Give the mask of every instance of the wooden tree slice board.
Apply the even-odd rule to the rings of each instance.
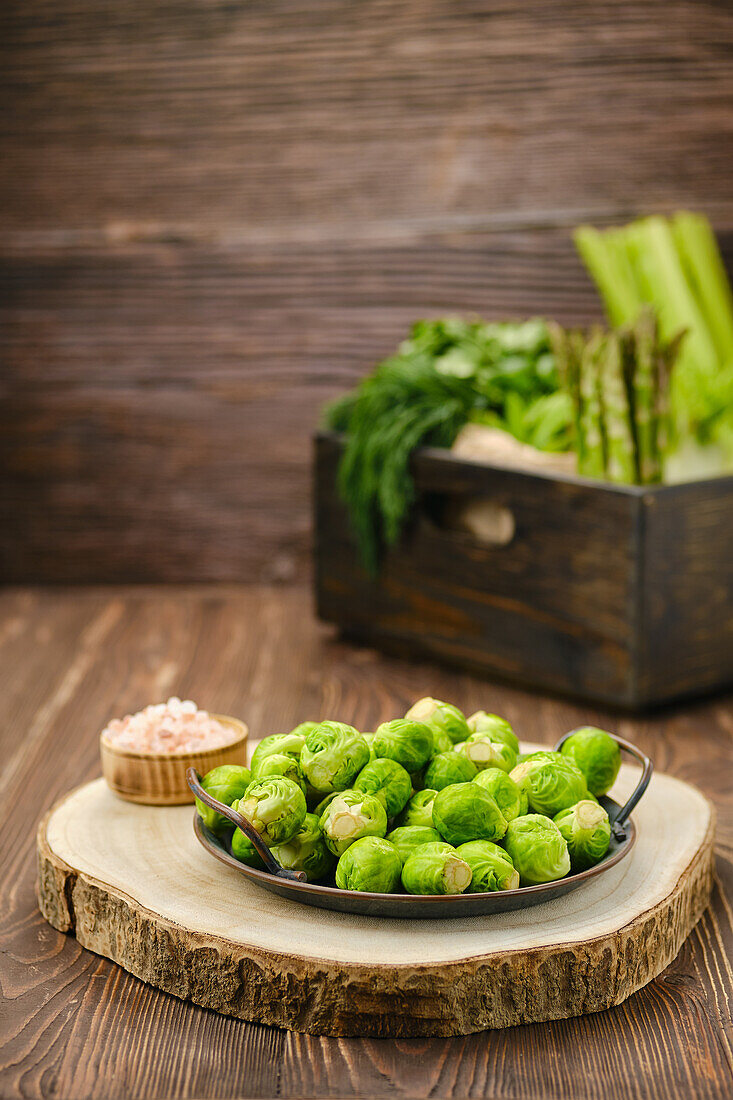
[[[466,919],[415,921],[360,917],[301,906],[259,889],[209,856],[193,837],[192,807],[147,807],[118,800],[101,779],[74,790],[43,819],[38,831],[39,901],[42,913],[55,928],[75,934],[81,945],[111,959],[157,988],[231,1016],[313,1034],[379,1036],[455,1035],[594,1012],[619,1003],[659,974],[672,960],[707,905],[712,885],[713,809],[696,788],[657,773],[634,815],[640,836],[633,851],[621,864],[562,898],[528,910]],[[613,793],[620,802],[633,787],[637,771],[625,765]]]

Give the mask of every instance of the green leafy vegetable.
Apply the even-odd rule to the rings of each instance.
[[[396,355],[385,360],[351,393],[326,411],[326,426],[347,433],[347,443],[339,473],[340,490],[350,510],[351,521],[367,568],[376,571],[382,546],[395,544],[416,494],[408,463],[413,450],[421,445],[450,447],[462,426],[471,418],[498,424],[525,442],[555,450],[569,449],[572,406],[565,394],[558,394],[557,374],[546,322],[536,319],[516,324],[450,319],[418,322]]]

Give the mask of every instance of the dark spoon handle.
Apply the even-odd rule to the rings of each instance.
[[[247,836],[262,859],[268,872],[280,878],[301,881],[307,881],[307,875],[301,871],[294,871],[283,868],[277,861],[259,833],[248,820],[231,807],[217,800],[202,787],[200,774],[192,767],[188,767],[186,774],[188,786],[197,798],[211,808],[229,820]]]

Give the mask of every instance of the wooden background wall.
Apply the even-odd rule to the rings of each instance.
[[[487,315],[551,314],[566,320],[597,316],[596,298],[573,254],[568,232],[580,218],[603,222],[684,204],[707,211],[729,246],[733,236],[733,4],[711,0],[502,0],[248,0],[6,0],[0,7],[0,334],[0,566],[7,580],[291,579],[307,571],[309,532],[309,435],[323,403],[347,387],[401,337],[411,319],[444,311],[475,311]]]

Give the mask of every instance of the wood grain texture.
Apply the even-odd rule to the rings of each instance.
[[[640,837],[627,861],[572,894],[531,911],[443,921],[365,919],[302,906],[268,895],[203,852],[192,834],[190,810],[121,806],[101,780],[80,786],[59,802],[41,822],[37,835],[39,908],[50,924],[159,989],[231,1016],[314,1035],[389,1037],[449,1036],[583,1015],[618,1005],[660,973],[672,961],[709,902],[712,887],[714,819],[711,805],[694,789],[658,773],[634,815]],[[616,801],[623,802],[638,780],[638,769],[623,768]]]
[[[688,206],[708,211],[730,255],[733,229],[729,152],[733,128],[732,11],[726,3],[691,0],[620,0],[615,5],[547,0],[491,5],[482,0],[386,0],[252,3],[122,0],[102,16],[94,0],[9,0],[0,11],[0,249],[0,328],[4,366],[0,406],[0,571],[10,580],[282,580],[306,574],[308,557],[308,438],[322,406],[391,350],[414,318],[451,310],[495,315],[552,314],[565,321],[597,319],[600,305],[570,245],[570,229],[578,220],[617,221],[643,211]]]
[[[524,693],[421,663],[391,660],[337,641],[312,619],[308,594],[299,588],[133,589],[85,589],[73,594],[21,588],[0,593],[0,752],[4,796],[0,813],[0,1093],[5,1096],[116,1100],[128,1097],[407,1097],[605,1100],[610,1094],[628,1100],[723,1100],[729,1095],[733,1052],[731,981],[733,870],[733,711],[730,698],[685,706],[645,720],[618,719],[605,711]],[[454,700],[468,711],[488,707],[503,714],[526,736],[551,744],[560,732],[586,722],[612,727],[653,757],[658,767],[700,787],[716,804],[717,887],[710,906],[670,968],[623,1005],[594,1016],[452,1039],[414,1040],[313,1039],[221,1017],[157,992],[48,927],[37,911],[34,893],[34,834],[37,821],[66,790],[98,773],[96,734],[106,719],[176,690],[217,711],[246,715],[254,735],[290,728],[308,714],[346,715],[364,729],[408,707],[414,698],[431,693]]]

